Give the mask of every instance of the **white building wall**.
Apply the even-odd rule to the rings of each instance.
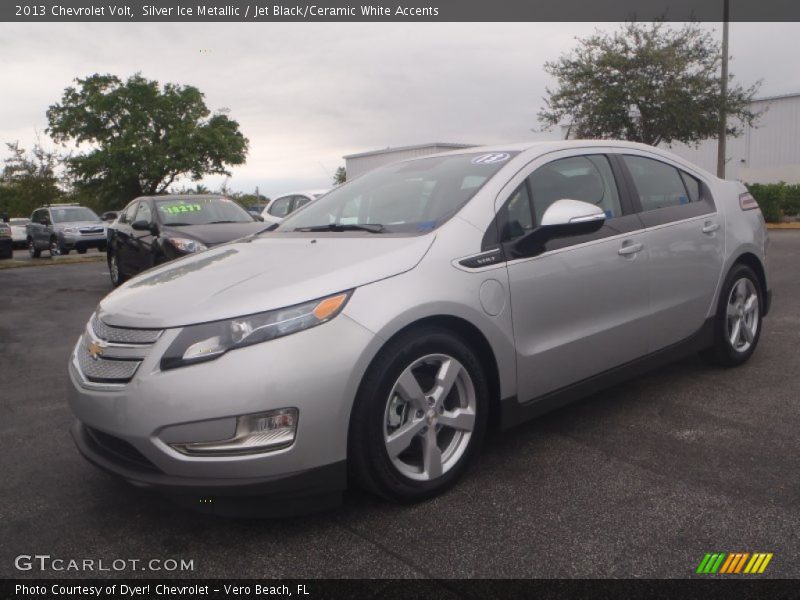
[[[728,138],[726,152],[726,179],[738,180],[748,183],[776,183],[782,181],[789,183],[800,183],[800,94],[771,98],[755,101],[752,107],[758,111],[764,111],[756,127],[746,126],[743,135],[737,138]],[[717,139],[707,139],[696,148],[682,144],[673,144],[669,149],[686,159],[711,172],[716,174],[717,150]]]

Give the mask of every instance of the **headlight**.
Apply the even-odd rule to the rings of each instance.
[[[165,240],[178,250],[185,253],[193,253],[202,251],[207,249],[207,246],[199,241],[187,238],[173,237],[164,237]]]
[[[349,291],[285,308],[232,319],[201,324],[184,328],[167,350],[161,360],[161,369],[166,370],[214,359],[230,350],[263,342],[311,328],[332,319],[341,312],[353,291]]]
[[[65,233],[74,234],[78,232],[77,228],[73,227],[65,227],[62,231]]]

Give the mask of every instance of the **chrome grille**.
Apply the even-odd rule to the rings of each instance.
[[[132,379],[142,360],[103,358],[99,356],[94,359],[90,353],[90,346],[91,342],[88,335],[84,334],[78,352],[78,366],[82,374],[88,381],[96,383],[126,383]]]
[[[86,383],[102,385],[124,385],[131,380],[151,349],[152,344],[156,342],[164,330],[146,329],[133,329],[108,326],[95,314],[91,319],[76,349],[73,364]]]
[[[79,230],[82,235],[95,236],[100,235],[104,233],[104,229],[101,227],[85,227],[83,228],[79,228]]]
[[[96,337],[102,340],[114,343],[148,345],[154,343],[158,339],[163,330],[151,329],[136,329],[122,328],[109,326],[102,322],[96,314],[92,316],[91,327]]]

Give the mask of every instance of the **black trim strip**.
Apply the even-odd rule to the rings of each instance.
[[[501,400],[501,410],[500,421],[502,429],[506,429],[596,393],[603,389],[610,387],[711,346],[713,342],[715,317],[709,317],[698,331],[687,339],[650,354],[539,397],[520,403],[515,395]]]

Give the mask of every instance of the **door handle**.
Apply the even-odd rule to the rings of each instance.
[[[702,229],[702,232],[708,234],[712,233],[719,229],[719,224],[711,221],[706,221]]]
[[[625,242],[618,251],[618,254],[622,256],[632,255],[636,254],[641,251],[643,247],[643,243],[631,243]]]

